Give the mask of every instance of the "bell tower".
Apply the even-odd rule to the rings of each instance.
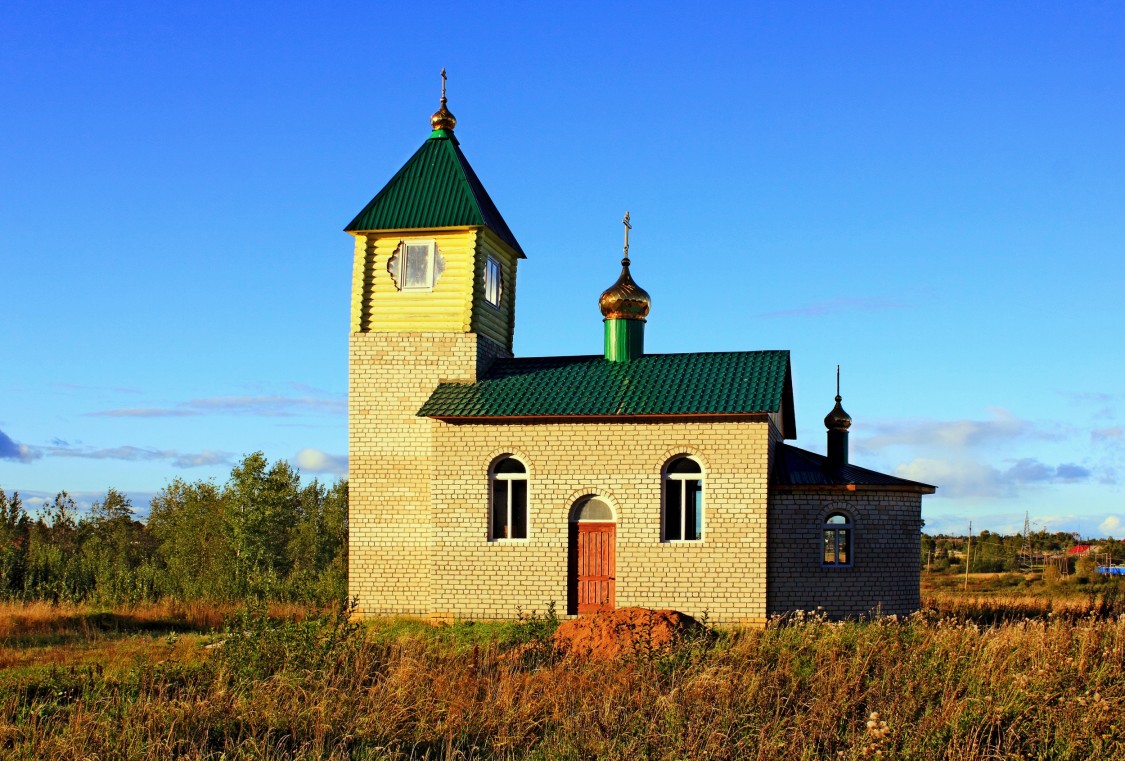
[[[432,420],[415,415],[437,385],[444,381],[474,382],[497,357],[510,357],[514,330],[516,269],[525,254],[461,150],[454,132],[457,122],[447,106],[443,68],[441,106],[431,118],[429,138],[345,228],[355,239],[352,282],[349,357],[349,595],[358,598],[362,613],[429,613],[433,536],[430,494]]]

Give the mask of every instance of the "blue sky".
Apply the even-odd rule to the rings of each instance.
[[[37,501],[65,488],[88,502],[111,486],[128,492],[140,508],[173,477],[225,479],[232,463],[253,450],[293,461],[308,476],[332,479],[346,470],[346,375],[351,239],[340,230],[425,139],[445,66],[461,145],[529,256],[519,272],[517,355],[597,353],[602,337],[596,296],[616,278],[623,211],[632,212],[634,275],[655,299],[645,339],[652,352],[790,348],[792,352],[799,447],[824,451],[823,416],[832,406],[835,364],[842,364],[844,404],[853,418],[852,462],[941,486],[923,507],[928,531],[1018,530],[1025,514],[1045,529],[1125,536],[1125,361],[1122,346],[1125,221],[1125,8],[1119,4],[1009,3],[494,4],[9,2],[0,9],[0,245],[0,487]]]

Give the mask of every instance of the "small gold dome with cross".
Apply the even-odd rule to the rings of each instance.
[[[431,120],[431,125],[433,130],[446,130],[451,131],[455,128],[457,121],[455,117],[447,108],[446,85],[447,76],[444,67],[441,72],[442,82],[442,93],[439,110],[432,115]]]
[[[852,423],[851,417],[842,407],[842,397],[837,395],[835,399],[836,405],[825,418],[824,422],[827,429],[845,431],[849,429]]]
[[[605,319],[645,319],[651,310],[651,296],[632,279],[629,269],[629,259],[622,259],[622,272],[618,279],[610,288],[603,292],[599,300],[600,309]]]
[[[625,231],[624,257],[621,262],[622,270],[618,279],[612,286],[602,293],[599,302],[600,309],[605,319],[624,319],[645,320],[651,309],[651,297],[645,290],[635,283],[630,273],[629,244],[630,216],[628,211],[623,220]]]

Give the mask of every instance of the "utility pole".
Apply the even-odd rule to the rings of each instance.
[[[971,549],[972,529],[971,520],[969,521],[968,534],[965,561],[965,572],[964,589],[967,591],[969,576],[969,569],[971,557]]]
[[[1032,570],[1034,565],[1034,559],[1031,545],[1029,513],[1025,510],[1025,519],[1023,533],[1023,540],[1020,555],[1020,567],[1021,571],[1028,572]]]

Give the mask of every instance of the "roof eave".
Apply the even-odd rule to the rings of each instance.
[[[419,410],[416,417],[427,417],[442,422],[454,424],[536,424],[559,423],[654,422],[768,422],[769,412],[736,413],[660,414],[586,415],[555,415],[465,416],[426,414]]]
[[[512,244],[505,241],[501,235],[487,225],[451,225],[447,227],[384,227],[384,229],[371,229],[365,230],[360,227],[353,230],[347,226],[344,232],[355,236],[377,234],[381,235],[410,234],[462,232],[469,230],[485,230],[492,234],[495,242],[507,249],[511,250],[516,259],[525,259],[529,256],[520,249],[514,248]]]
[[[505,239],[489,226],[482,224],[478,225],[468,225],[437,227],[418,227],[371,229],[345,229],[344,232],[354,236],[374,234],[385,235],[412,234],[413,235],[430,234],[446,232],[460,232],[473,230],[486,232],[491,235],[493,244],[502,246],[509,250],[515,258],[526,259],[526,255],[520,250],[511,246]]]
[[[930,485],[918,483],[892,484],[868,484],[856,483],[834,484],[771,484],[767,487],[772,491],[785,492],[803,492],[826,491],[838,493],[866,492],[870,491],[883,492],[909,492],[923,494],[932,494],[936,492],[936,487]]]
[[[478,228],[491,235],[493,244],[498,244],[509,250],[517,259],[527,259],[526,255],[518,245],[518,241],[515,241],[516,245],[514,246],[495,230],[485,224]]]
[[[458,232],[487,229],[485,225],[453,225],[455,226],[435,227],[411,227],[376,229],[365,229],[345,230],[345,232],[354,235],[381,234],[423,234],[445,232]]]

